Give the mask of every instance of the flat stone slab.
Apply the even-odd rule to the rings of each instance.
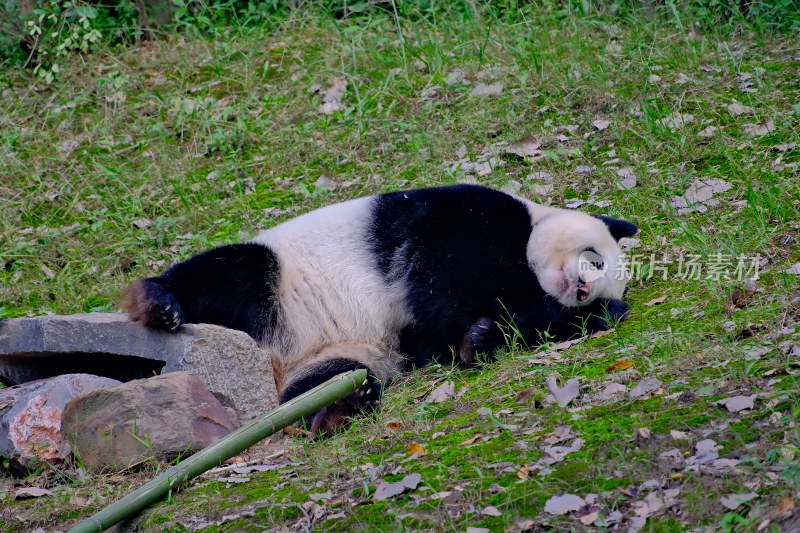
[[[53,315],[31,318],[6,319],[0,322],[0,381],[12,385],[69,373],[85,373],[107,377],[124,382],[175,371],[190,371],[196,374],[223,405],[233,408],[241,421],[249,420],[277,406],[278,401],[269,354],[258,347],[253,339],[243,332],[208,324],[183,325],[177,333],[150,329],[131,321],[123,313],[88,313],[63,316]]]

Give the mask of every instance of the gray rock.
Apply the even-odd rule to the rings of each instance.
[[[71,452],[69,443],[62,439],[61,427],[62,411],[69,401],[78,396],[103,387],[119,385],[120,381],[86,374],[68,374],[48,379],[34,381],[18,386],[0,389],[0,455],[10,458],[24,466],[34,459],[51,462],[65,459]]]
[[[212,393],[226,406],[233,407],[241,420],[251,419],[275,407],[278,402],[269,354],[257,346],[254,340],[242,332],[208,324],[185,325],[176,333],[150,329],[128,320],[124,313],[91,313],[62,316],[10,319],[0,322],[0,380],[12,385],[68,373],[84,373],[106,376],[123,382],[175,371],[191,371],[198,375]]]
[[[190,372],[177,372],[140,380],[135,380],[113,387],[100,389],[75,398],[63,409],[62,432],[86,467],[93,471],[118,471],[137,465],[148,459],[169,460],[179,456],[185,457],[215,442],[234,429],[234,424],[221,404],[204,386],[198,377]]]

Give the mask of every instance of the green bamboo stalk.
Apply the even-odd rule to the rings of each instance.
[[[167,494],[176,491],[185,483],[292,423],[310,415],[357,390],[363,383],[367,376],[366,370],[360,369],[338,375],[315,388],[283,404],[256,420],[232,432],[220,440],[172,467],[132,493],[102,510],[70,530],[69,533],[98,533],[141,511]]]

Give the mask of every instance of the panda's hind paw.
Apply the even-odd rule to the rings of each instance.
[[[147,327],[172,331],[177,330],[184,322],[184,313],[176,297],[167,286],[152,278],[138,281],[131,285],[124,293],[124,305],[127,310],[131,320],[140,322]]]
[[[328,436],[344,426],[355,416],[372,411],[376,408],[382,394],[382,385],[370,374],[363,384],[354,392],[346,397],[320,410],[312,416],[310,427],[310,433],[316,437]]]

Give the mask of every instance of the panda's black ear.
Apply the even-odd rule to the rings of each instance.
[[[626,237],[632,237],[638,233],[639,229],[635,224],[622,219],[618,219],[602,215],[592,215],[604,222],[608,228],[613,238],[618,241],[620,239]]]

